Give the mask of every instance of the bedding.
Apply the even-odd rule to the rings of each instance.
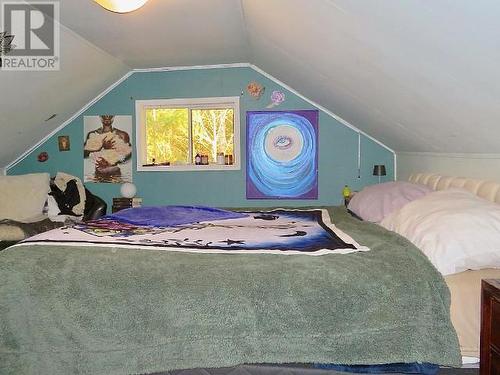
[[[64,243],[17,245],[0,253],[0,373],[103,374],[150,373],[175,369],[231,366],[242,363],[318,363],[369,364],[425,362],[450,366],[461,365],[457,338],[449,318],[449,292],[441,276],[420,251],[403,238],[376,225],[355,220],[343,208],[329,209],[336,226],[370,249],[347,254],[328,254],[319,256],[262,254],[216,254],[155,251],[131,247],[68,245]]]
[[[0,237],[1,241],[20,241],[27,238],[35,235],[39,233],[51,230],[62,226],[62,223],[56,223],[47,218],[31,223],[24,223],[11,220],[0,220]]]
[[[161,211],[163,216],[145,220],[143,209],[132,209],[124,215],[126,222],[121,221],[122,215],[110,215],[102,219],[62,228],[34,236],[23,243],[33,243],[59,242],[66,243],[82,243],[128,247],[153,248],[170,251],[217,253],[259,253],[320,255],[332,252],[339,253],[346,253],[369,250],[366,246],[362,246],[332,224],[326,210],[295,210],[251,211],[240,213],[213,209],[209,211],[202,207],[176,206],[147,210],[148,213]],[[165,223],[169,222],[186,223],[168,227],[130,224],[129,221]],[[132,212],[139,212],[139,217],[136,221],[130,218]],[[207,217],[218,217],[223,219],[206,222]],[[201,212],[201,216],[194,220],[193,212]],[[167,212],[175,212],[174,216],[169,218]],[[181,212],[186,212],[186,218],[182,217]]]
[[[83,217],[86,200],[86,190],[83,184],[79,178],[62,172],[58,172],[55,177],[51,186],[51,190],[50,194],[56,202],[59,211],[56,215],[77,217],[81,219]],[[55,216],[54,213],[50,216]]]
[[[363,220],[374,222],[379,222],[391,213],[399,209],[408,203],[424,196],[432,191],[430,188],[424,185],[401,181],[390,182],[373,185],[366,187],[361,191],[355,194],[349,201],[348,209]]]
[[[408,239],[420,249],[443,275],[449,275],[471,269],[494,268],[500,268],[500,206],[484,199],[480,198],[465,190],[457,188],[433,192],[422,198],[409,203],[380,222],[383,227],[396,232]]]
[[[219,209],[211,207],[199,206],[154,206],[150,207],[140,207],[127,209],[108,215],[107,218],[124,222],[136,225],[146,225],[164,227],[213,220],[220,220],[242,218],[248,216],[244,214],[226,210]]]
[[[42,215],[44,206],[49,192],[49,174],[42,173],[36,174],[29,174],[17,176],[0,176],[0,219],[9,219],[24,222],[33,222]]]

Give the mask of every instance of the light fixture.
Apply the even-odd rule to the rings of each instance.
[[[374,165],[373,174],[374,176],[378,176],[379,182],[380,184],[381,180],[381,176],[386,176],[386,170],[385,165]]]
[[[126,13],[134,11],[140,8],[145,5],[148,0],[93,0],[104,8],[110,11],[120,13]]]
[[[127,183],[122,184],[120,191],[122,196],[122,197],[131,199],[132,198],[136,195],[137,191],[137,190],[136,186],[132,183],[127,182]]]

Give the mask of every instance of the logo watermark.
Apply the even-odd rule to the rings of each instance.
[[[0,50],[0,57],[1,61],[0,70],[11,71],[52,71],[60,69],[60,40],[59,1],[26,2],[14,1],[1,1],[1,24],[0,31],[6,36],[10,37],[10,47]]]

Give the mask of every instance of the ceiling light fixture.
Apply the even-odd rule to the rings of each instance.
[[[140,8],[145,5],[148,0],[93,0],[107,10],[118,13],[126,13],[134,11]]]

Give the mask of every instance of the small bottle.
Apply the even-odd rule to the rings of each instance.
[[[345,185],[342,192],[344,198],[348,198],[351,194],[351,190],[348,185]]]
[[[197,153],[195,157],[195,165],[200,165],[201,163],[201,157],[199,153]]]
[[[225,163],[225,159],[224,152],[219,152],[217,155],[217,164],[220,165],[224,165]]]
[[[348,185],[345,185],[342,191],[342,194],[344,199],[344,203],[347,208],[350,198],[351,194],[351,190]]]
[[[206,165],[210,164],[208,162],[208,155],[201,155],[201,163],[202,165]]]

